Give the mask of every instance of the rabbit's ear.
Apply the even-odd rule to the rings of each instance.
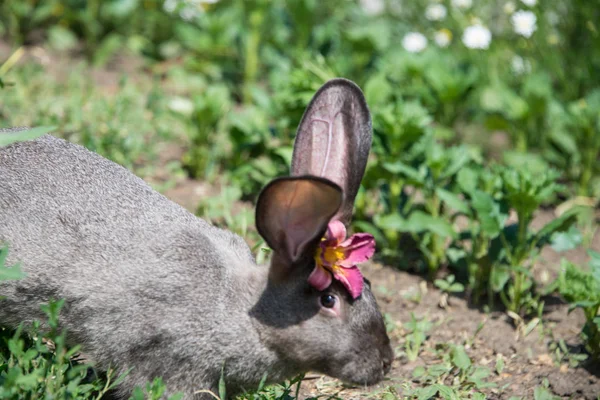
[[[340,186],[344,194],[344,203],[334,218],[342,221],[345,225],[349,224],[352,216],[353,204],[364,173],[372,141],[372,131],[370,114],[364,97],[359,87],[349,80],[337,78],[329,81],[320,88],[307,108],[300,123],[295,141],[291,170],[293,176],[304,175],[312,175],[327,178]]]
[[[342,203],[343,195],[341,188],[335,184],[325,179],[308,176],[275,179],[264,188],[259,197],[256,209],[256,224],[258,231],[279,258],[285,264],[290,266],[313,254],[318,243],[325,231],[330,220],[339,209]]]

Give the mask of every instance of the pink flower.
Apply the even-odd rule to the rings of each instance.
[[[357,233],[346,239],[346,228],[342,222],[336,220],[329,223],[325,236],[321,241],[315,255],[315,268],[308,279],[309,284],[318,290],[324,290],[332,284],[332,277],[341,282],[349,292],[354,300],[362,293],[364,281],[361,273],[356,264],[366,261],[373,256],[375,249],[375,241],[372,235],[365,233]]]

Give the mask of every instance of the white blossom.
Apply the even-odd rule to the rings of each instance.
[[[191,115],[194,109],[194,106],[191,100],[183,97],[173,97],[168,103],[168,107],[171,111],[187,116]]]
[[[503,9],[506,14],[511,14],[515,12],[516,8],[515,2],[509,1],[504,4]]]
[[[434,34],[434,40],[436,44],[440,47],[444,48],[448,46],[451,42],[452,36],[451,32],[447,29],[441,29]]]
[[[453,7],[464,9],[470,8],[472,5],[472,0],[452,0],[451,3]]]
[[[163,8],[166,12],[170,13],[174,12],[177,7],[178,3],[178,1],[176,0],[165,0],[163,4]]]
[[[431,4],[426,8],[425,12],[425,16],[428,20],[433,21],[438,21],[442,20],[446,17],[447,13],[446,7],[444,5],[440,4]]]
[[[426,37],[422,34],[417,32],[411,32],[406,34],[402,40],[402,45],[406,51],[413,53],[417,53],[423,51],[427,46],[427,41]]]
[[[557,26],[560,21],[560,18],[558,14],[556,12],[552,11],[548,11],[546,14],[546,18],[549,24],[553,26]]]
[[[373,16],[381,14],[385,9],[385,0],[360,0],[360,5],[365,14]]]
[[[516,55],[512,58],[511,63],[511,67],[514,73],[517,74],[521,74],[526,73],[531,71],[531,63],[527,60],[522,57]]]
[[[199,16],[200,14],[200,10],[198,6],[190,5],[188,5],[181,9],[182,10],[178,13],[182,19],[186,21],[190,21]]]
[[[521,0],[522,3],[530,7],[532,7],[536,5],[537,4],[537,0]]]
[[[478,24],[467,27],[463,33],[462,40],[466,47],[473,49],[487,49],[490,45],[492,36],[490,30],[486,27]]]
[[[511,15],[511,22],[516,33],[523,36],[528,38],[532,36],[536,29],[536,23],[537,19],[535,14],[530,11],[526,11],[520,10]]]

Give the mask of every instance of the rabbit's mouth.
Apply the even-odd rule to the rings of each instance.
[[[378,373],[376,373],[361,379],[354,377],[351,379],[344,379],[340,378],[344,383],[353,386],[371,386],[376,384],[380,382],[384,379],[386,373],[383,369]]]
[[[363,362],[351,362],[345,363],[341,369],[336,371],[322,371],[326,374],[339,379],[345,383],[355,386],[371,386],[381,382],[391,369],[393,360],[393,353],[391,350],[377,360],[365,363]]]

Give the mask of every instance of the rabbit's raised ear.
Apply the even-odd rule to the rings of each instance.
[[[307,108],[300,123],[295,141],[291,170],[293,176],[312,175],[329,179],[341,187],[344,194],[344,201],[334,218],[342,221],[345,225],[349,224],[352,216],[353,204],[364,173],[372,141],[372,130],[370,114],[364,97],[359,87],[349,80],[337,78],[329,81],[320,88]]]
[[[256,208],[256,224],[258,231],[282,262],[286,265],[290,266],[308,257],[312,257],[318,242],[324,234],[330,220],[339,209],[342,203],[343,194],[341,188],[335,184],[325,179],[307,176],[301,177],[291,177],[275,179],[264,188],[259,197]]]

